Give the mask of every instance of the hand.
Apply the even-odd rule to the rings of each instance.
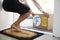
[[[43,11],[42,12],[45,16],[49,18],[49,14]]]

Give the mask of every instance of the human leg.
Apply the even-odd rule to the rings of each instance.
[[[24,15],[19,16],[19,18],[11,25],[12,26],[10,27],[15,29],[15,31],[20,31],[21,29],[19,24],[31,14],[32,14],[32,11],[30,9],[28,12],[23,14]]]

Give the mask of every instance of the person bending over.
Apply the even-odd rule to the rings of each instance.
[[[11,25],[11,29],[15,31],[21,31],[20,25],[19,24],[26,18],[31,14],[33,13],[30,8],[26,5],[26,1],[27,0],[21,0],[19,1],[24,1],[25,3],[25,4],[24,4],[20,2],[18,1],[20,0],[3,0],[3,4],[2,5],[4,10],[7,11],[11,12],[15,12],[21,15],[22,16],[18,16],[20,17]],[[38,5],[37,7],[38,3],[37,2],[33,0],[34,3],[39,10],[41,8],[38,8]],[[43,11],[41,10],[39,11],[41,11],[45,14],[43,15],[47,14],[46,16],[48,16],[48,14]]]

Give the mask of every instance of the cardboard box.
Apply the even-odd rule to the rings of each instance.
[[[50,13],[49,18],[42,14],[33,14],[33,27],[40,29],[51,30],[53,29],[53,14],[51,14]]]

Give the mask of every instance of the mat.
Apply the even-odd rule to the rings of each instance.
[[[27,30],[23,29],[22,28],[21,32],[12,31],[9,27],[8,29],[7,29],[0,31],[0,33],[11,37],[15,38],[19,40],[32,40],[38,37],[43,35],[43,33],[40,33]]]

